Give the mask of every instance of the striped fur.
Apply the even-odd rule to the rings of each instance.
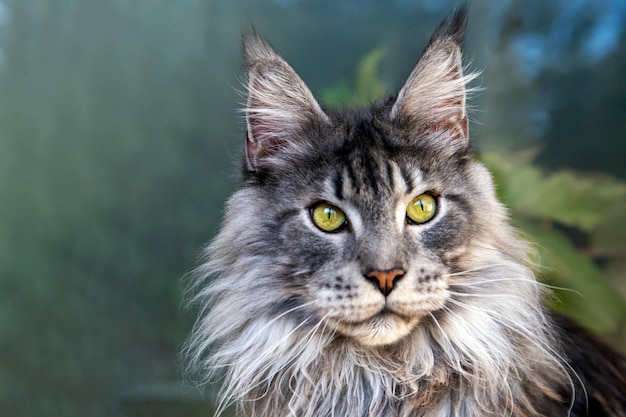
[[[565,328],[543,308],[546,292],[533,275],[526,245],[509,225],[505,208],[497,201],[489,172],[471,157],[465,105],[466,83],[475,76],[462,73],[460,44],[466,20],[462,9],[441,25],[399,95],[367,108],[325,113],[290,66],[254,33],[245,42],[248,82],[246,155],[241,187],[229,200],[223,226],[192,278],[189,290],[191,300],[199,316],[185,351],[190,370],[203,382],[222,380],[221,407],[235,402],[242,417],[320,417],[583,416],[595,386],[586,367],[574,362],[577,339],[565,344]],[[309,210],[322,200],[344,211],[349,225],[336,233],[322,232],[313,222]],[[435,217],[424,225],[407,223],[406,210],[413,197],[426,192],[436,196],[438,207]],[[389,294],[383,294],[365,275],[372,269],[406,271]],[[614,407],[613,416],[624,415],[613,393],[598,395],[598,410]],[[619,393],[619,371],[612,376]],[[619,370],[618,361],[605,360]]]

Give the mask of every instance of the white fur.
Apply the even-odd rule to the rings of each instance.
[[[524,265],[526,246],[517,241],[512,231],[505,223],[505,213],[492,195],[486,202],[491,213],[486,232],[472,242],[463,257],[466,271],[445,276],[450,293],[446,304],[410,326],[400,339],[387,346],[368,342],[368,336],[345,337],[327,316],[315,317],[316,303],[301,304],[279,315],[267,314],[286,294],[267,288],[273,274],[281,274],[280,256],[270,259],[248,257],[231,248],[254,244],[254,232],[247,222],[256,198],[253,191],[237,192],[231,200],[224,228],[210,249],[211,260],[197,270],[194,301],[202,308],[187,349],[190,366],[206,380],[223,376],[223,403],[236,401],[249,417],[389,416],[412,416],[471,416],[533,416],[534,409],[524,384],[556,386],[569,379],[565,364],[558,355],[552,335],[541,306],[543,291],[531,271]],[[301,311],[314,322],[294,322],[294,311]],[[418,412],[410,405],[413,398],[422,398]],[[488,174],[476,164],[475,176],[479,179]],[[380,332],[392,322],[380,322],[374,330]],[[454,374],[461,375],[455,386],[449,379]],[[216,274],[219,279],[207,284],[206,278]]]

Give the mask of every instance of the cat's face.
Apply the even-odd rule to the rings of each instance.
[[[457,271],[460,257],[466,252],[474,219],[472,206],[480,194],[467,178],[474,165],[461,154],[441,162],[437,150],[415,144],[406,144],[406,132],[387,118],[392,105],[382,104],[372,112],[328,114],[331,124],[307,133],[310,146],[306,157],[297,156],[283,161],[264,176],[262,185],[254,184],[255,200],[262,201],[263,238],[268,246],[267,257],[273,252],[286,271],[278,277],[272,277],[279,289],[340,332],[368,345],[391,344],[407,335],[421,319],[443,308],[449,295],[449,274]]]
[[[391,344],[406,336],[424,318],[444,308],[450,295],[451,274],[458,272],[470,244],[482,205],[494,204],[488,175],[470,158],[465,99],[465,84],[469,78],[463,76],[458,38],[434,39],[396,99],[387,100],[365,110],[323,112],[301,79],[279,55],[255,35],[250,35],[244,45],[248,67],[248,83],[246,161],[244,188],[248,202],[258,214],[256,239],[264,260],[280,266],[279,271],[268,276],[268,286],[276,288],[291,305],[304,306],[307,315],[313,315],[330,327],[367,345]]]

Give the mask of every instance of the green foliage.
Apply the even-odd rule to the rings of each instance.
[[[614,252],[612,257],[598,249],[604,246],[613,247],[626,244],[626,239],[606,232],[609,222],[626,222],[626,212],[618,210],[623,206],[626,196],[626,184],[610,177],[588,174],[578,174],[568,170],[563,170],[547,174],[531,164],[533,152],[514,155],[505,155],[494,153],[484,154],[481,159],[493,173],[500,198],[511,209],[513,221],[536,244],[542,279],[552,285],[570,290],[557,290],[558,299],[554,307],[576,318],[586,326],[600,333],[616,334],[626,321],[626,304],[597,262],[601,254],[605,263],[625,253]]]
[[[385,93],[385,86],[379,75],[379,66],[384,54],[383,48],[376,48],[365,55],[358,65],[356,71],[354,83],[347,80],[341,80],[336,83],[322,92],[322,99],[325,105],[331,108],[349,107],[366,105],[381,98]]]
[[[524,215],[551,220],[588,232],[593,231],[626,195],[626,184],[607,177],[592,175],[580,175],[564,170],[547,175],[531,164],[533,151],[513,156],[506,156],[495,154],[484,155],[482,160],[496,173],[508,204]]]
[[[116,395],[131,385],[145,381],[180,378],[174,359],[191,322],[181,314],[181,278],[193,265],[197,253],[216,228],[228,186],[224,176],[231,159],[224,157],[223,138],[237,129],[227,124],[233,106],[212,107],[213,96],[227,97],[232,89],[220,77],[206,77],[227,65],[198,59],[198,51],[215,49],[201,40],[210,37],[201,25],[207,12],[182,8],[171,2],[30,2],[12,1],[10,19],[2,28],[2,61],[0,65],[0,188],[2,196],[0,207],[0,338],[4,366],[0,367],[0,402],[3,416],[117,416]],[[165,22],[177,21],[182,29],[170,34],[164,31]]]

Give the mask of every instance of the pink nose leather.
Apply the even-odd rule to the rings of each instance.
[[[405,275],[405,271],[401,269],[391,269],[393,270],[381,271],[372,271],[366,274],[366,279],[367,278],[375,284],[376,284],[383,295],[388,296],[393,289],[394,283]]]

